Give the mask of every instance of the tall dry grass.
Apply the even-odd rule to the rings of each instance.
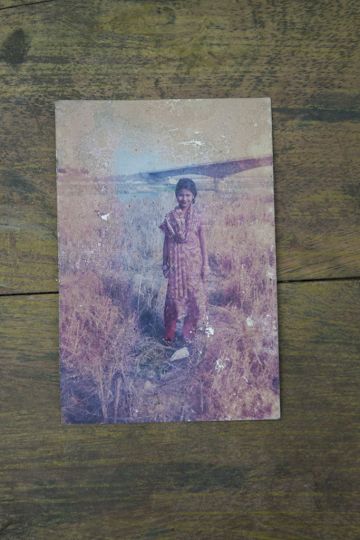
[[[166,284],[161,272],[163,237],[158,227],[164,216],[175,204],[174,193],[116,195],[116,185],[72,173],[59,184],[60,293],[62,396],[63,419],[68,422],[123,422],[268,418],[278,417],[279,399],[276,292],[276,270],[272,189],[271,182],[258,180],[254,189],[245,189],[238,194],[230,193],[200,192],[196,204],[202,208],[206,221],[210,276],[207,285],[209,326],[213,329],[214,335],[199,332],[190,358],[174,363],[169,360],[173,351],[161,345]]]

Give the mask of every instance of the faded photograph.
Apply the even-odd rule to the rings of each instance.
[[[270,99],[225,99],[130,101],[61,101],[56,104],[57,182],[58,211],[61,414],[62,423],[123,423],[278,419],[280,414],[275,232]]]

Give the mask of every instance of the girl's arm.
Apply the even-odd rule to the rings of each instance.
[[[168,238],[166,234],[164,235],[163,252],[163,265],[164,265],[168,264],[169,260],[169,255],[168,242]]]
[[[169,252],[168,241],[168,237],[165,233],[163,247],[163,273],[166,278],[168,276],[169,264]]]

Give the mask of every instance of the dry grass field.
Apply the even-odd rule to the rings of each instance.
[[[118,183],[90,177],[87,172],[67,171],[59,175],[58,188],[59,210],[60,317],[61,380],[62,384],[62,417],[64,423],[93,423],[251,419],[279,418],[279,396],[275,245],[272,182],[259,171],[243,182],[241,175],[234,179],[241,188],[236,192],[228,190],[229,182],[219,191],[200,190],[196,203],[202,210],[205,218],[210,273],[207,285],[207,324],[200,328],[188,357],[170,360],[176,349],[162,345],[163,325],[163,309],[167,283],[161,272],[163,235],[159,227],[165,213],[175,206],[174,192],[167,190],[145,193],[119,193]]]

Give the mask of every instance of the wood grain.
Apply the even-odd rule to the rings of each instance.
[[[3,10],[0,22],[2,41],[0,48],[1,111],[2,125],[0,145],[1,158],[0,293],[48,291],[57,291],[56,198],[54,124],[54,101],[58,99],[140,99],[208,97],[271,97],[273,109],[278,268],[280,281],[305,279],[358,276],[360,267],[358,240],[360,232],[359,185],[360,159],[358,149],[360,138],[359,64],[360,56],[357,34],[360,6],[357,2],[312,2],[226,1],[226,8],[212,0],[192,2],[120,2],[91,0],[85,5],[79,1],[52,2]]]
[[[271,97],[273,110],[278,276],[280,281],[359,277],[359,108],[360,48],[358,38],[360,4],[355,1],[235,0],[157,1],[71,0],[34,3],[26,0],[0,0],[0,172],[0,294],[57,291],[56,199],[54,101],[60,99],[146,99],[216,97]],[[58,345],[58,294],[41,294],[0,297],[0,537],[6,539],[201,539],[300,540],[360,538],[359,499],[359,311],[360,283],[359,279],[279,284],[282,420],[270,422],[222,422],[78,426],[60,424]]]
[[[184,538],[304,539],[354,539],[360,536],[359,501],[359,408],[358,391],[360,338],[358,330],[360,281],[281,284],[279,288],[282,416],[281,421],[183,423],[124,425],[60,425],[57,327],[58,315],[58,295],[38,295],[1,298],[1,410],[0,473],[2,538],[78,538],[85,539]]]
[[[86,3],[67,0],[3,11],[1,26],[5,44],[12,36],[14,49],[25,51],[16,71],[11,47],[3,50],[3,66],[4,96],[21,95],[25,97],[45,95],[51,99],[70,97],[84,98],[89,96],[106,99],[135,97],[140,99],[156,92],[161,98],[181,91],[182,97],[198,97],[198,93],[211,97],[233,95],[256,96],[271,95],[277,107],[313,110],[317,108],[330,115],[359,113],[357,82],[359,76],[354,70],[359,62],[358,23],[360,8],[357,2],[299,2],[284,0],[275,3],[265,0],[249,1],[228,0],[221,6],[214,0],[163,2],[115,2],[111,0],[91,0]]]
[[[23,7],[24,6],[31,6],[39,3],[55,1],[56,0],[0,0],[0,10],[11,8]]]

